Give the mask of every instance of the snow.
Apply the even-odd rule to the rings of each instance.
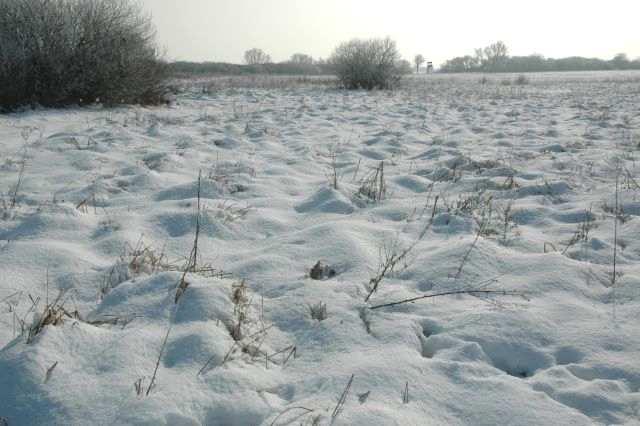
[[[40,110],[0,116],[0,217],[0,416],[10,425],[54,424],[221,425],[320,424],[351,425],[640,424],[640,193],[637,157],[640,146],[640,73],[532,74],[527,85],[504,84],[515,76],[460,76],[435,75],[417,78],[397,92],[347,92],[321,87],[223,88],[206,95],[196,88],[179,95],[171,106]],[[67,316],[62,323],[46,325],[30,342],[19,323],[28,329],[60,293]],[[370,280],[378,274],[381,258],[413,247],[365,304]],[[185,276],[188,287],[176,305],[175,296],[194,243],[199,191],[202,205],[197,263],[200,269]],[[386,190],[380,202],[369,201],[358,189],[383,161]],[[370,307],[427,294],[481,288],[508,294],[442,296],[375,310]],[[612,286],[616,170],[620,170],[616,278]],[[308,272],[319,261],[336,271],[315,281]],[[311,319],[310,306],[326,302],[327,319]],[[24,160],[25,168],[13,208],[10,201]],[[167,332],[154,384],[146,395]],[[353,374],[343,405],[337,404]],[[240,341],[233,331],[241,315]],[[334,165],[339,185],[331,185]],[[587,235],[570,243],[587,226]]]

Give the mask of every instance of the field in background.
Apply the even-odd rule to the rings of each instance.
[[[564,84],[581,82],[600,83],[631,83],[640,81],[640,71],[582,71],[576,72],[514,73],[479,73],[449,74],[443,73],[411,75],[404,77],[401,83],[401,87],[406,90],[412,90],[428,88],[432,85],[442,84],[452,86],[459,84],[479,85],[478,91],[484,86],[520,86],[534,84],[538,86],[542,84],[560,86]],[[256,75],[200,76],[175,78],[170,81],[170,86],[175,93],[192,92],[206,93],[212,91],[231,88],[256,89],[284,89],[324,87],[329,89],[338,87],[339,83],[335,77],[330,75],[276,75],[258,74]]]
[[[640,198],[640,72],[577,73],[516,74],[411,76],[399,91],[344,92],[328,77],[220,77],[178,82],[171,106],[42,110],[0,116],[0,416],[11,424],[82,424],[89,418],[97,424],[209,424],[213,425],[356,424],[384,425],[461,424],[635,424],[640,414]],[[371,307],[445,292],[468,292],[375,309]]]

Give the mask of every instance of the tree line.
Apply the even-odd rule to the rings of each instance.
[[[556,59],[545,57],[539,54],[524,56],[509,56],[507,47],[504,42],[500,41],[483,48],[475,49],[474,54],[452,58],[444,63],[440,68],[440,72],[451,73],[480,72],[504,72],[521,73],[525,72],[576,71],[632,70],[640,70],[640,58],[631,61],[626,54],[620,53],[610,60],[595,58],[588,58],[576,56]]]

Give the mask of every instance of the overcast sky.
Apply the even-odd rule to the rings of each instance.
[[[402,54],[408,59],[419,53],[438,64],[449,58],[473,53],[473,48],[484,46],[498,40],[504,40],[513,56],[540,53],[548,57],[581,56],[609,58],[622,51],[632,58],[640,57],[640,0],[333,0],[142,0],[145,8],[151,13],[157,28],[159,44],[166,49],[168,58],[174,60],[242,62],[244,50],[254,47],[262,48],[276,61],[286,60],[294,53],[299,52],[326,58],[338,43],[356,37],[377,37],[390,36],[397,41]]]

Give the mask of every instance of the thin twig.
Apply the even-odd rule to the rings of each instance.
[[[364,302],[368,302],[370,298],[377,290],[380,284],[385,277],[394,270],[396,265],[408,256],[409,254],[424,237],[433,224],[435,214],[432,214],[431,218],[424,227],[416,240],[409,246],[400,253],[392,253],[387,258],[383,264],[382,264],[377,276],[371,279],[369,283],[370,288]],[[438,201],[438,197],[435,197],[433,212],[435,212]]]
[[[457,280],[461,274],[464,267],[471,253],[476,246],[482,233],[483,233],[485,225],[484,220],[480,225],[477,231],[475,238],[471,245],[466,252],[462,260],[454,277]]]
[[[152,387],[154,386],[158,370],[168,339],[170,332],[172,328],[172,324],[170,324],[168,328],[164,338],[162,344],[155,366],[153,374],[145,395],[149,397]]]
[[[18,193],[22,183],[25,169],[26,165],[26,147],[24,152],[18,176],[18,180],[14,188],[12,196],[11,195],[10,209],[12,209],[16,206]]]
[[[614,229],[614,238],[613,261],[613,272],[611,285],[614,287],[616,283],[616,269],[617,263],[618,229],[619,207],[619,177],[620,173],[618,172],[616,175],[615,203]]]
[[[425,295],[394,302],[373,306],[368,309],[372,310],[409,303],[424,299],[439,297],[450,295],[468,294],[469,295],[501,295],[505,296],[510,295],[522,295],[523,293],[514,291],[500,290],[480,290],[467,289],[463,290],[455,290],[444,292]]]
[[[274,426],[280,417],[281,417],[288,412],[294,410],[304,410],[304,413],[302,413],[287,423],[290,423],[295,420],[297,420],[306,415],[314,411],[313,409],[309,409],[305,407],[299,406],[295,406],[297,407],[290,407],[281,412],[270,424],[270,426]]]
[[[194,241],[191,253],[177,288],[174,302],[177,304],[189,285],[186,277],[189,272],[195,272],[197,269],[198,247],[200,228],[201,204],[201,170],[198,175],[197,192],[197,202],[196,225]]]
[[[3,302],[7,301],[15,296],[23,294],[22,293],[22,291],[16,291],[15,293],[11,294],[3,299],[1,301],[0,299],[0,304],[5,303]]]
[[[331,418],[332,418],[331,423],[332,425],[342,411],[352,384],[354,378],[354,374],[352,374],[333,412]]]
[[[198,372],[197,374],[198,376],[204,373],[207,368],[211,362],[215,358],[215,354],[209,358]],[[234,341],[234,343],[227,353],[223,359],[222,364],[226,362],[233,351],[239,345],[239,341]],[[266,333],[269,329],[273,327],[273,325],[269,325],[271,326],[266,327],[247,337],[246,340],[251,339],[258,335],[262,333]]]

